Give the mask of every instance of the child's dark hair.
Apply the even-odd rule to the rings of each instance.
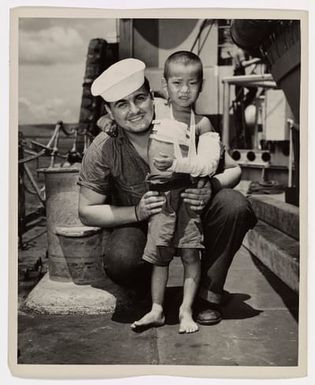
[[[169,56],[165,62],[164,69],[164,73],[163,75],[166,80],[169,78],[169,68],[171,63],[180,63],[185,65],[194,64],[198,66],[199,68],[199,80],[203,80],[203,66],[201,60],[197,55],[192,52],[188,51],[177,51]]]

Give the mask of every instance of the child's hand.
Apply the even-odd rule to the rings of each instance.
[[[115,137],[117,136],[117,127],[116,122],[112,120],[109,116],[110,115],[104,115],[100,117],[97,122],[97,126],[103,131],[110,136]]]
[[[154,166],[160,171],[164,171],[168,169],[172,166],[174,158],[172,158],[166,155],[166,154],[161,153],[160,152],[159,157],[154,158],[153,161]]]

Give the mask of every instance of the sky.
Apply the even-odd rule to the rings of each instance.
[[[21,18],[19,26],[19,124],[27,124],[56,123],[59,119],[67,123],[78,123],[82,92],[82,84],[84,76],[88,45],[92,38],[102,38],[110,42],[117,42],[116,19],[67,19]]]

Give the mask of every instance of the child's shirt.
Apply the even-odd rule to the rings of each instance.
[[[191,112],[190,125],[188,126],[184,123],[175,120],[172,112],[172,108],[163,98],[155,98],[155,117],[154,126],[150,138],[161,139],[174,143],[174,154],[175,158],[169,171],[180,173],[187,173],[195,177],[212,176],[216,171],[219,162],[221,149],[220,146],[220,141],[218,133],[202,129],[203,124],[207,118],[203,117],[198,124],[196,124],[193,109]],[[179,148],[183,149],[186,145],[189,151],[180,151]],[[196,147],[196,137],[198,141],[198,145]]]

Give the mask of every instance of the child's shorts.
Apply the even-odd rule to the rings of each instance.
[[[143,257],[144,260],[153,264],[161,266],[167,266],[175,255],[181,255],[181,249],[195,249],[197,250],[204,249],[202,225],[200,215],[190,209],[189,205],[182,201],[180,195],[185,189],[181,189],[173,190],[166,193],[166,201],[162,209],[161,213],[152,216],[149,221],[148,230],[147,241]]]

